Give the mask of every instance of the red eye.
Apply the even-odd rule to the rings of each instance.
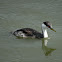
[[[49,26],[48,26],[49,28],[51,27]]]

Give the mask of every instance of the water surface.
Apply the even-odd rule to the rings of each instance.
[[[62,62],[62,33],[61,35],[62,31],[62,0],[0,0],[0,62]],[[15,30],[21,28],[29,27],[35,29],[40,32],[41,32],[41,25],[43,21],[47,21],[46,20],[51,22],[53,24],[53,28],[58,32],[54,32],[48,29],[48,32],[50,39],[18,39],[14,36],[11,34],[10,33],[10,32]]]

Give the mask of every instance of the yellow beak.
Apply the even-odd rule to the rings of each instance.
[[[52,31],[57,32],[52,28],[49,29],[54,30]]]

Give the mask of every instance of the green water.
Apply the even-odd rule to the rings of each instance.
[[[62,62],[62,0],[0,0],[0,62]],[[20,28],[24,28],[27,27],[35,29],[40,32],[41,32],[41,25],[43,21],[47,21],[46,20],[51,22],[53,24],[53,28],[58,32],[54,32],[48,29],[48,32],[50,39],[18,39],[14,36],[11,34],[10,33],[10,32]]]

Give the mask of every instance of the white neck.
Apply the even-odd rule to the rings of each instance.
[[[47,28],[43,23],[42,26],[42,33],[44,37],[44,38],[48,38]]]
[[[43,33],[44,38],[48,38],[48,36],[47,29],[45,29],[44,28]]]

